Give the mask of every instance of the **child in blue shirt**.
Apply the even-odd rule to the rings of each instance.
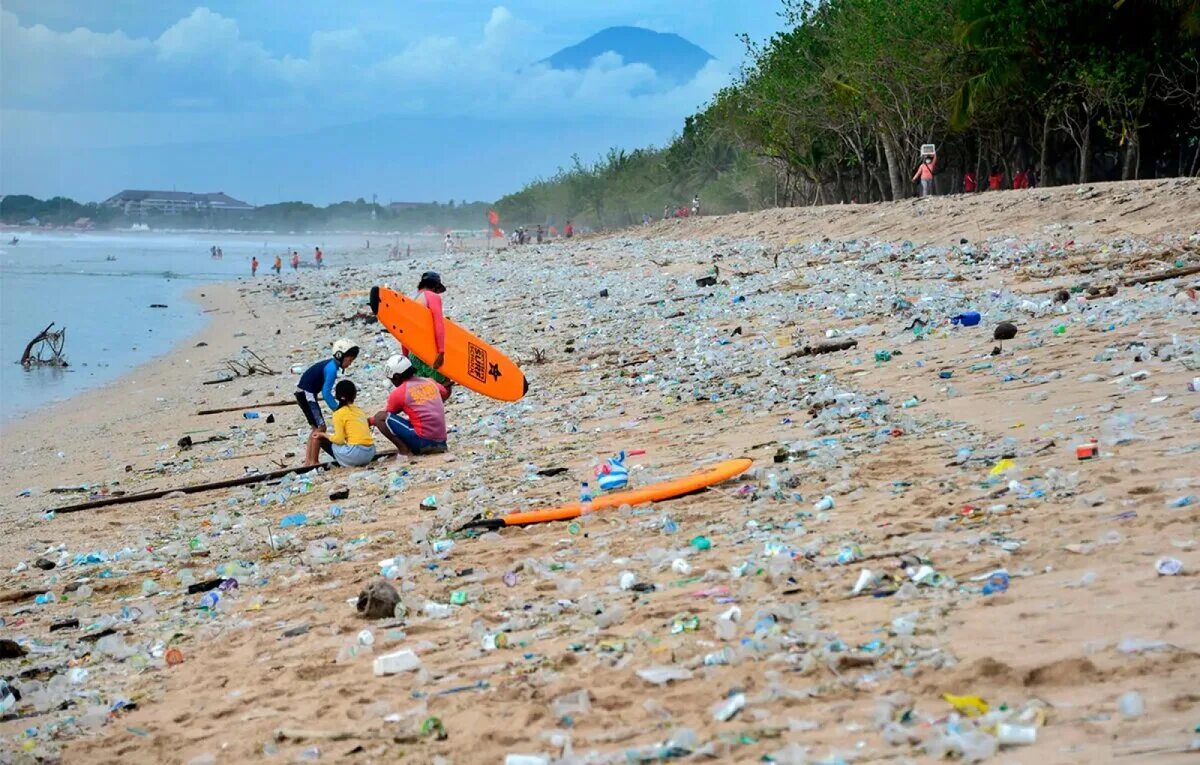
[[[331,412],[337,409],[339,405],[334,395],[334,386],[339,371],[347,369],[356,359],[360,349],[350,340],[344,338],[336,341],[333,345],[333,355],[331,359],[324,359],[310,366],[301,376],[295,394],[296,400],[312,430],[306,451],[306,465],[317,465],[319,460],[320,442],[314,435],[327,431],[319,400],[323,398]]]

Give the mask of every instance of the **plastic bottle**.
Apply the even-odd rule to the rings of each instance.
[[[251,411],[249,412],[244,412],[243,417],[246,419],[258,419],[262,416],[257,412]]]
[[[593,496],[588,482],[585,481],[581,483],[580,498],[581,513],[585,515],[592,513],[592,502]]]
[[[814,512],[824,512],[834,508],[834,501],[832,497],[827,494],[814,504]]]
[[[1145,711],[1145,704],[1141,695],[1136,691],[1130,691],[1121,695],[1118,700],[1118,708],[1122,716],[1128,719],[1135,719],[1141,717]]]

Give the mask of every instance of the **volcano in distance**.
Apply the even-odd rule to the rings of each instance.
[[[618,26],[604,29],[575,45],[563,49],[538,63],[560,70],[586,70],[594,59],[609,52],[619,55],[625,64],[639,63],[649,66],[662,78],[676,84],[689,83],[714,56],[681,36],[671,33],[662,33],[638,27]]]

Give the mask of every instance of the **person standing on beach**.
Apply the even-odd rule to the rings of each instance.
[[[282,262],[281,256],[277,254],[274,260],[273,268],[277,275],[277,276],[281,274]]]
[[[988,183],[988,190],[1001,190],[1003,186],[1003,174],[999,166],[993,166],[987,179]]]
[[[447,232],[444,239],[444,253],[449,254],[453,252],[454,245],[451,233]]]
[[[538,223],[536,231],[536,240],[537,244],[541,244],[543,240],[544,232],[542,225]]]
[[[569,239],[573,237],[574,233],[573,223],[568,219],[564,228],[564,233],[565,237]]]
[[[300,258],[297,251],[293,251],[291,259],[291,265],[294,271],[298,270],[300,263]]]
[[[332,413],[340,406],[334,395],[334,386],[338,373],[348,368],[359,355],[359,347],[348,339],[342,338],[334,342],[332,349],[332,358],[323,359],[309,366],[298,381],[295,398],[312,430],[306,452],[306,465],[315,465],[319,462],[320,440],[316,434],[326,432],[326,425],[321,409],[320,402],[322,397]]]
[[[968,169],[964,174],[963,181],[963,192],[968,194],[976,192],[978,185],[975,173]]]
[[[256,276],[257,268],[258,270],[259,263],[256,257],[252,255],[251,267],[252,277]]]
[[[445,343],[445,331],[442,294],[446,291],[437,272],[429,271],[423,273],[417,287],[418,291],[415,300],[429,309],[432,318],[437,355],[432,365],[427,364],[404,348],[400,349],[408,358],[412,364],[416,374],[444,385],[453,385],[448,379],[438,371],[444,363]]]
[[[318,269],[322,268],[323,264],[323,254],[319,246],[315,248],[315,262]]]
[[[410,359],[398,354],[389,358],[385,364],[385,372],[394,387],[387,400],[386,408],[372,416],[371,422],[397,449],[400,454],[424,454],[445,452],[447,447],[444,401],[450,396],[450,387],[417,375]]]
[[[912,179],[914,182],[919,181],[920,185],[920,197],[932,196],[934,189],[934,172],[936,168],[937,157],[936,152],[925,156],[919,165]]]

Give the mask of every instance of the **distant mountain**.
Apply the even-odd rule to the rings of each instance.
[[[691,81],[713,56],[703,49],[676,34],[658,32],[638,27],[619,26],[604,29],[575,45],[563,49],[540,62],[556,69],[565,70],[579,70],[588,68],[594,59],[610,51],[619,55],[625,63],[640,63],[650,66],[663,78],[678,84]]]

